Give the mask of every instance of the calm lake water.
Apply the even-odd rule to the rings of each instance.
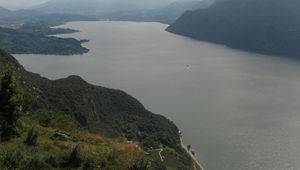
[[[164,115],[175,122],[183,132],[185,144],[191,144],[202,164],[209,170],[300,170],[300,62],[298,61],[238,51],[222,46],[194,40],[163,31],[168,25],[156,23],[116,22],[105,22],[72,22],[59,27],[65,27],[81,30],[81,32],[70,35],[61,35],[61,37],[69,37],[92,40],[84,45],[91,50],[88,54],[69,56],[41,55],[14,55],[29,71],[38,73],[51,79],[63,78],[69,75],[79,75],[89,82],[99,85],[124,90],[138,99],[152,112]]]

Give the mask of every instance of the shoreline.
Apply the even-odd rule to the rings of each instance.
[[[197,170],[205,170],[203,166],[202,166],[195,156],[190,150],[189,151],[187,147],[183,142],[182,135],[180,131],[179,130],[180,142],[182,147],[188,154],[192,160],[194,165],[194,169]]]

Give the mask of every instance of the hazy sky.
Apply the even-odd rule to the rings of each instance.
[[[46,2],[50,0],[0,0],[0,6],[3,7],[13,10],[28,8],[33,7],[33,6],[41,4]],[[175,0],[167,0],[170,1],[177,1]],[[182,1],[187,1],[185,0],[179,0]]]
[[[0,0],[0,6],[10,9],[14,10],[19,9],[32,7],[32,6],[41,4],[49,0]]]

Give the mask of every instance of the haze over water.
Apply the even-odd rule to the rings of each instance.
[[[183,132],[185,144],[191,144],[201,162],[207,170],[283,170],[300,168],[300,62],[295,60],[287,59],[244,52],[213,44],[194,40],[163,31],[168,25],[156,23],[118,22],[102,22],[73,22],[60,26],[81,30],[81,32],[70,35],[60,35],[64,37],[72,37],[80,39],[90,39],[89,43],[83,45],[91,50],[88,54],[71,56],[39,55],[14,55],[27,70],[38,73],[51,79],[63,78],[69,75],[79,75],[89,82],[103,86],[124,90],[135,97],[144,104],[146,108],[155,113],[161,114],[174,121]]]

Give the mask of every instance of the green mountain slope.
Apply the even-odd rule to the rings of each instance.
[[[89,84],[77,76],[71,76],[67,78],[53,81],[39,76],[38,74],[27,72],[14,58],[4,51],[0,50],[0,74],[11,67],[16,71],[18,80],[22,86],[34,97],[35,101],[32,108],[34,110],[48,110],[62,113],[69,116],[84,128],[91,132],[104,135],[110,137],[123,137],[129,140],[138,141],[142,147],[147,151],[154,151],[163,147],[169,158],[175,162],[177,169],[188,169],[192,167],[192,162],[180,145],[180,140],[177,127],[169,120],[162,116],[154,114],[145,109],[137,100],[124,92],[117,90],[110,89]]]
[[[300,43],[300,22],[299,18],[300,14],[300,1],[294,0],[219,0],[219,1],[207,9],[187,12],[183,15],[167,29],[168,31],[197,39],[223,44],[227,46],[244,50],[275,55],[279,55],[291,57],[300,57],[300,49],[298,46]]]
[[[38,170],[45,169],[49,170],[60,169],[81,169],[85,170],[108,169],[112,169],[129,170],[133,167],[138,167],[142,170],[146,170],[143,167],[150,165],[150,159],[146,157],[145,152],[141,149],[135,146],[139,144],[135,142],[129,143],[123,140],[106,138],[102,136],[89,133],[75,123],[67,116],[57,112],[40,111],[32,115],[26,115],[20,118],[19,123],[20,128],[18,137],[13,138],[8,141],[2,141],[0,144],[0,169],[7,170],[17,169],[24,170]]]

